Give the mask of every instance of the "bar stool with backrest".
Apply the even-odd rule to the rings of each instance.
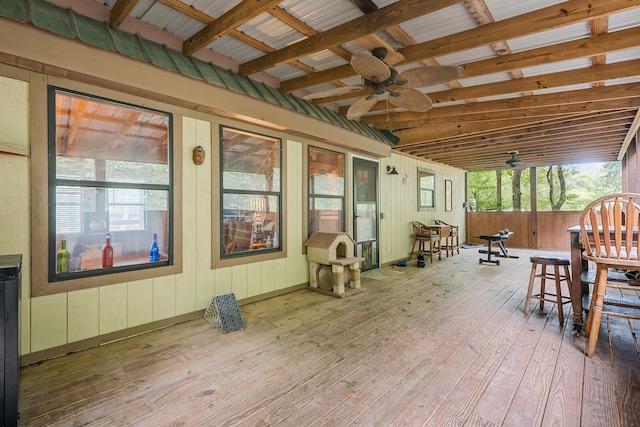
[[[413,240],[409,260],[409,262],[415,253],[416,255],[416,244],[418,244],[418,253],[422,252],[428,255],[432,264],[433,262],[433,255],[436,251],[440,258],[440,251],[441,237],[437,232],[426,225],[418,221],[412,221],[413,233]]]
[[[459,234],[459,226],[449,224],[441,220],[435,219],[434,222],[438,225],[442,225],[450,227],[450,234],[446,240],[445,243],[451,251],[452,257],[456,250],[458,254],[460,253]]]
[[[638,231],[640,204],[640,194],[632,193],[617,193],[602,197],[590,203],[583,211],[580,217],[581,238],[584,251],[582,257],[586,260],[595,263],[596,271],[584,336],[588,337],[587,356],[592,357],[595,352],[602,314],[640,320],[640,315],[637,314],[640,309],[640,300],[637,293],[640,282],[626,279],[624,274],[616,273],[614,268],[628,272],[640,271]],[[607,291],[615,291],[615,295],[607,295]]]
[[[549,256],[532,256],[530,259],[532,263],[527,295],[524,310],[524,314],[529,314],[531,299],[539,300],[539,305],[541,312],[544,308],[544,301],[557,304],[559,322],[561,326],[564,324],[563,305],[571,302],[570,296],[563,296],[561,283],[565,281],[568,293],[569,292],[571,280],[569,271],[570,261],[568,258]],[[555,284],[555,293],[548,290],[546,286],[546,280],[554,280]],[[533,294],[535,281],[538,277],[540,281],[539,293]],[[547,271],[547,266],[553,266],[553,272]],[[541,266],[540,273],[537,272],[539,264]],[[563,267],[564,274],[561,274],[560,267]]]

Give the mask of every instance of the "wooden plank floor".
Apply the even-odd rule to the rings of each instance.
[[[571,323],[560,328],[555,305],[524,315],[523,308],[530,266],[529,256],[542,251],[510,250],[520,259],[503,259],[500,266],[479,264],[477,249],[461,249],[461,254],[424,267],[388,268],[363,275],[364,292],[342,300],[307,290],[240,307],[246,330],[225,334],[200,319],[23,368],[21,381],[20,426],[134,425],[139,426],[455,426],[640,426],[640,361],[635,331],[640,330],[640,322],[604,317],[595,358],[584,357],[585,337],[572,335]],[[565,319],[571,319],[570,306],[565,305]]]

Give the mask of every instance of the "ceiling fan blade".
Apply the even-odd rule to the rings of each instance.
[[[403,71],[395,78],[395,84],[410,88],[416,88],[429,86],[442,83],[461,78],[464,76],[464,68],[457,66],[422,66]]]
[[[340,87],[323,91],[308,94],[303,97],[303,99],[308,100],[313,100],[317,99],[330,97],[337,96],[349,93],[353,93],[361,91],[364,88],[360,86],[343,86],[345,87]]]
[[[352,56],[350,63],[353,69],[360,75],[366,79],[377,83],[385,80],[389,78],[391,74],[389,67],[381,60],[368,53],[360,53]]]
[[[349,108],[347,112],[347,118],[351,120],[355,120],[360,118],[364,114],[371,110],[372,107],[376,104],[378,100],[378,96],[374,94],[361,98],[353,103]]]
[[[423,93],[415,89],[405,88],[398,88],[391,92],[388,98],[389,103],[397,107],[406,109],[410,111],[421,112],[426,112],[432,108],[432,103],[429,97]]]

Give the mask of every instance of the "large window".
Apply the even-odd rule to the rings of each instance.
[[[418,169],[418,211],[435,209],[435,174],[430,171],[422,169]]]
[[[171,138],[172,118],[170,114],[56,88],[49,87],[49,198],[50,202],[49,229],[55,231],[49,235],[49,282],[57,282],[80,278],[170,265],[173,260],[171,235],[172,223],[171,209],[172,203]],[[63,241],[68,253],[61,252]],[[157,257],[152,245],[153,241],[157,246]]]
[[[309,174],[308,191],[309,195],[308,230],[309,237],[314,231],[341,232],[345,231],[345,220],[344,216],[345,204],[345,184],[344,180],[345,170],[345,158],[344,154],[309,146],[308,165]]]
[[[231,258],[251,254],[280,251],[281,195],[281,140],[257,134],[222,126],[221,131],[221,184],[222,188],[221,213],[221,254],[222,258]]]

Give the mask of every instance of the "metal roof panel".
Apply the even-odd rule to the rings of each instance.
[[[576,59],[561,61],[523,68],[521,70],[524,77],[530,77],[573,70],[577,69],[588,68],[592,67],[592,62],[591,58],[578,58]]]
[[[512,52],[518,52],[556,44],[582,38],[589,37],[591,32],[589,22],[580,22],[578,23],[540,32],[513,39],[507,40],[507,43]]]
[[[509,0],[485,0],[485,3],[490,11],[495,21],[498,21],[540,9],[557,4],[565,2],[567,0],[519,0],[515,1]]]
[[[265,53],[235,38],[228,35],[226,35],[208,44],[207,47],[216,52],[233,59],[240,63],[260,57]]]
[[[609,28],[608,26],[609,32],[611,32],[633,27],[640,26],[640,8],[636,8],[625,11],[613,14],[610,15],[608,20]]]
[[[348,62],[343,58],[335,54],[329,50],[324,50],[317,53],[300,59],[299,61],[319,71],[325,70],[347,64]]]
[[[403,23],[399,25],[406,33],[418,43],[436,39],[442,37],[477,27],[478,26],[463,4],[461,3],[435,11],[429,14]]]
[[[615,52],[608,53],[606,57],[606,63],[608,64],[627,61],[633,60],[640,59],[640,48],[634,48],[636,49],[631,49]]]
[[[305,38],[305,36],[267,13],[263,13],[250,21],[238,27],[238,30],[255,39],[260,40],[267,45],[276,49],[280,49]]]
[[[289,13],[313,28],[317,31],[324,31],[343,23],[358,18],[364,14],[350,2],[343,0],[326,0],[309,2],[297,0],[285,0],[278,5]]]
[[[196,0],[190,5],[193,7],[217,19],[218,18],[242,2],[242,0]]]

